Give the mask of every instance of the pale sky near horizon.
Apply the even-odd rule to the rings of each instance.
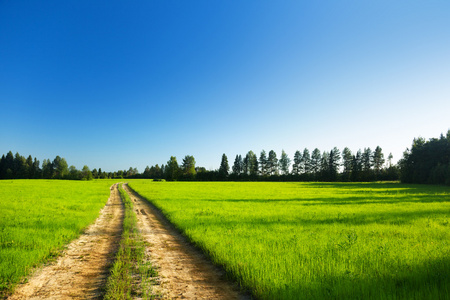
[[[194,155],[198,166],[214,169],[219,167],[221,156],[225,152],[231,166],[237,154],[275,150],[279,157],[283,148],[292,160],[295,150],[318,148],[322,151],[348,147],[355,153],[358,149],[381,147],[386,157],[392,152],[396,162],[415,137],[434,138],[450,129],[450,1],[148,1],[7,1],[0,1],[0,116],[3,124],[0,133],[0,155],[12,151],[41,160],[59,155],[80,169],[85,165],[110,171],[135,167],[142,172],[147,165],[164,164],[174,155],[180,164],[184,155]]]

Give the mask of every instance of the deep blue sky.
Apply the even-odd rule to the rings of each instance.
[[[336,146],[341,150],[347,146],[353,151],[379,145],[387,156],[391,151],[396,162],[415,137],[435,138],[450,129],[450,1],[109,1],[0,1],[0,116],[2,123],[0,134],[0,153],[15,152],[41,160],[59,155],[80,169],[84,165],[109,171],[136,167],[142,172],[146,165],[164,164],[172,154],[181,162],[185,154],[193,155],[200,166],[218,168],[222,153],[226,153],[231,166],[236,154],[275,150],[279,156],[283,148],[292,159],[295,150],[311,149],[329,150]]]

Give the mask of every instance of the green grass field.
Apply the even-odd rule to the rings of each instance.
[[[66,244],[81,234],[85,228],[97,218],[100,210],[105,204],[109,197],[112,181],[69,181],[47,180],[2,180],[0,186],[0,298],[11,290],[15,284],[23,278],[35,266],[57,256]]]
[[[144,180],[133,180],[129,185],[161,209],[173,223],[216,262],[224,267],[228,273],[260,299],[450,299],[450,188],[441,186],[405,185],[394,183],[251,183],[152,182]]]

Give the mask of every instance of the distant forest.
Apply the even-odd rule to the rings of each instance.
[[[438,138],[432,138],[427,141],[423,138],[414,139],[411,149],[406,149],[401,160],[396,165],[392,161],[392,153],[386,159],[380,147],[376,147],[373,151],[369,148],[352,153],[350,149],[346,147],[341,151],[335,147],[331,150],[322,152],[316,148],[311,152],[306,148],[302,151],[296,151],[292,160],[283,150],[279,158],[273,149],[268,152],[262,150],[258,157],[253,151],[249,151],[245,156],[236,155],[232,165],[225,154],[222,155],[220,166],[218,170],[207,170],[203,167],[197,167],[194,156],[186,155],[180,165],[176,157],[171,156],[167,164],[146,167],[142,174],[135,168],[113,172],[104,172],[100,169],[90,170],[88,166],[84,166],[82,170],[78,170],[73,166],[68,167],[66,160],[58,156],[52,161],[45,159],[41,168],[38,160],[29,156],[25,158],[18,153],[14,155],[11,151],[1,157],[0,164],[0,179],[37,179],[41,178],[52,179],[87,180],[105,178],[149,178],[157,180],[216,181],[327,181],[358,182],[394,180],[400,180],[405,183],[450,184],[450,129],[446,136],[442,135]]]

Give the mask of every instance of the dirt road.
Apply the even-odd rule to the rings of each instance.
[[[240,293],[238,286],[223,279],[223,271],[212,265],[212,263],[205,258],[203,254],[187,242],[183,236],[178,233],[159,211],[138,195],[130,190],[128,186],[124,184],[123,187],[129,193],[134,205],[134,209],[137,214],[139,227],[143,237],[150,245],[149,249],[152,260],[152,264],[158,269],[161,283],[159,292],[166,298],[171,299],[249,299],[249,297]]]
[[[94,224],[90,225],[82,236],[68,245],[62,256],[54,263],[39,270],[31,277],[27,283],[18,287],[15,292],[9,299],[71,299],[75,298],[80,299],[101,299],[103,294],[110,268],[119,242],[122,229],[123,211],[123,207],[116,184],[111,187],[111,195],[106,205],[101,211],[100,215]]]

